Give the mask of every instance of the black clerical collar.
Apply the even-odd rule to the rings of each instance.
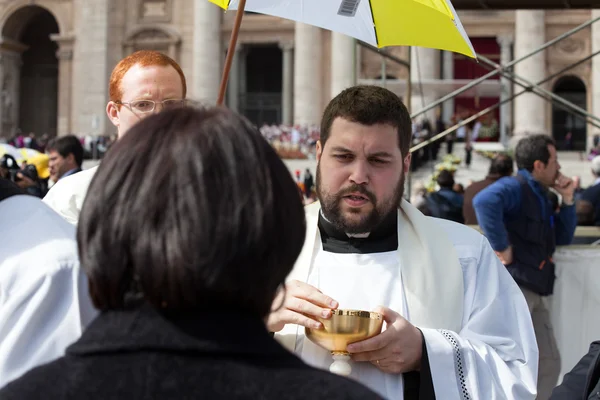
[[[361,254],[368,253],[376,253],[394,251],[398,249],[397,226],[397,212],[392,212],[386,217],[378,227],[367,235],[349,235],[338,229],[331,223],[325,219],[321,213],[319,213],[318,225],[320,233],[324,251],[336,253],[357,253]]]

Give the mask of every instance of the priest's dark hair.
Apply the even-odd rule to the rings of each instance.
[[[403,157],[408,155],[412,134],[412,121],[408,110],[400,98],[395,94],[387,89],[378,86],[360,85],[345,89],[329,102],[322,116],[320,137],[321,145],[325,146],[329,136],[332,124],[336,118],[340,117],[363,125],[388,124],[398,129],[398,145]]]
[[[195,311],[204,309],[240,311],[262,317],[268,315],[277,290],[291,270],[303,246],[306,225],[303,206],[290,173],[276,153],[255,127],[243,117],[223,108],[198,109],[187,107],[160,112],[144,119],[129,130],[107,153],[91,183],[80,217],[77,235],[81,265],[89,279],[91,299],[99,310],[127,309],[148,303],[167,312]]]

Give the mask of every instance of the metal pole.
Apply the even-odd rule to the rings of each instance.
[[[517,85],[530,91],[546,100],[548,100],[546,96],[570,109],[574,112],[586,117],[600,122],[600,118],[599,118],[576,105],[549,91],[540,87],[532,82],[511,72],[504,71],[500,74],[510,80]],[[483,63],[495,68],[499,68],[500,66],[486,57],[481,55],[479,57]],[[543,94],[537,93],[534,91],[537,90]],[[523,82],[522,84],[519,80]]]
[[[512,101],[517,97],[525,93],[529,92],[529,90],[525,89],[492,106],[485,109],[461,122],[456,124],[428,140],[417,145],[410,149],[411,152],[416,151],[429,144],[440,139],[453,132],[457,129],[468,124],[472,121],[494,110],[503,105]],[[587,61],[600,53],[600,51],[598,51],[584,58],[545,78],[537,83],[538,86],[566,72]],[[590,122],[592,125],[597,127],[594,123]]]
[[[407,72],[408,70],[407,79],[406,94],[406,98],[404,102],[407,109],[409,113],[411,112],[412,82],[411,78],[412,70],[412,58],[411,54],[412,50],[411,46],[407,46],[408,51],[407,60]],[[405,194],[406,198],[410,203],[410,199],[412,192],[412,175],[411,168],[409,167],[407,180],[408,190]],[[413,139],[412,134],[412,117],[411,120],[411,144]]]
[[[432,103],[423,109],[413,114],[412,117],[417,117],[436,107],[444,102],[461,94],[489,78],[492,77],[502,71],[504,71],[516,64],[540,52],[562,40],[586,28],[600,19],[600,17],[586,22],[575,28],[551,40],[543,45],[539,48],[519,58],[512,61],[506,65],[499,68],[477,79],[447,95]]]
[[[236,15],[230,38],[229,45],[227,51],[224,67],[217,100],[217,105],[223,105],[225,97],[229,75],[232,65],[236,47],[238,36],[242,21],[246,4],[246,0],[240,0],[236,11]]]

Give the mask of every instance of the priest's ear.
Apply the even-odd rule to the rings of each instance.
[[[403,161],[403,172],[406,177],[409,172],[410,170],[410,166],[412,158],[412,153],[409,152],[404,158]]]
[[[316,143],[316,158],[318,164],[322,155],[323,148],[322,144],[320,140],[319,139]]]
[[[114,126],[118,128],[120,124],[118,110],[119,112],[119,107],[115,102],[111,101],[109,101],[106,108],[106,112],[109,119]]]

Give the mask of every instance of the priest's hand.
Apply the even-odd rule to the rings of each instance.
[[[285,285],[285,290],[280,290],[275,299],[272,306],[272,311],[267,320],[267,327],[270,332],[279,332],[287,324],[295,324],[314,329],[320,329],[323,325],[315,318],[330,318],[332,314],[330,310],[338,308],[338,302],[323,294],[319,289],[300,281],[294,280]]]
[[[419,370],[420,368],[422,354],[423,338],[420,331],[399,314],[392,310],[384,307],[379,307],[376,311],[382,314],[387,325],[386,330],[380,334],[372,338],[349,345],[347,349],[352,355],[353,361],[365,361],[370,362],[382,371],[387,373],[398,374]]]

